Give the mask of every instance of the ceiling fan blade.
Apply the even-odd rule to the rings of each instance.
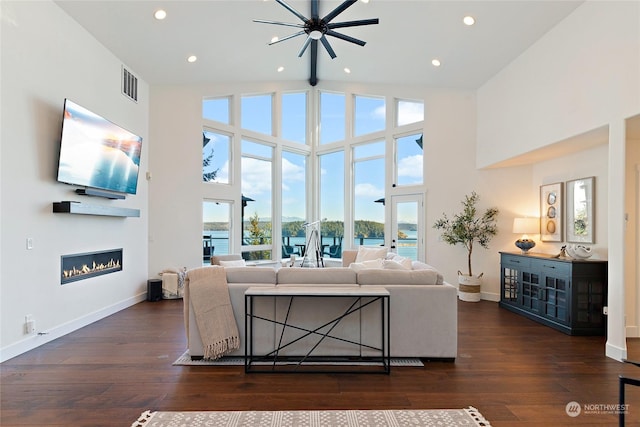
[[[349,21],[337,23],[331,23],[326,26],[330,29],[358,26],[377,24],[379,23],[379,18],[373,18],[375,19],[358,20],[354,21]]]
[[[298,57],[302,57],[304,53],[309,45],[313,40],[311,37],[307,37],[307,38],[304,43],[298,54]]]
[[[316,86],[318,81],[317,76],[317,69],[318,45],[317,40],[313,40],[311,47],[311,61],[310,59],[311,64],[310,77],[309,82],[311,86]]]
[[[311,0],[311,18],[316,20],[319,19],[319,0]]]
[[[271,24],[278,25],[295,27],[300,28],[304,28],[304,24],[292,23],[287,23],[275,21],[264,20],[258,19],[254,19],[253,22],[260,23]]]
[[[329,42],[327,38],[323,35],[323,36],[320,40],[332,59],[335,59],[336,57],[335,51],[334,51]]]
[[[327,23],[329,22],[352,5],[358,1],[356,0],[346,0],[323,18],[323,21]]]
[[[367,43],[366,42],[346,35],[336,32],[332,30],[328,30],[325,35],[330,35],[337,38],[356,44],[363,46]]]
[[[295,9],[282,0],[277,0],[275,1],[284,7],[299,18],[301,20],[306,23],[307,19],[307,18]]]
[[[304,30],[279,39],[275,41],[268,43],[268,45],[272,45],[289,39],[296,37],[300,35],[305,34],[305,32]]]

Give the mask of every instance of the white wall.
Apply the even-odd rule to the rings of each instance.
[[[1,172],[1,212],[0,293],[1,299],[0,360],[5,360],[137,302],[146,295],[147,263],[147,186],[144,178],[148,154],[152,144],[148,137],[148,85],[139,80],[139,103],[134,103],[120,93],[121,62],[51,1],[32,2],[2,1],[1,6]],[[120,202],[76,196],[73,187],[56,182],[57,159],[64,97],[68,98],[144,137],[138,194]],[[60,255],[88,252],[123,247],[123,271],[62,285],[60,285]],[[141,218],[116,218],[52,213],[52,202],[75,199],[80,202],[141,209]],[[28,313],[35,319],[37,331],[50,333],[44,336],[24,335],[24,318]],[[34,238],[33,250],[26,250],[26,237]]]
[[[614,118],[625,118],[636,114],[640,108],[640,50],[639,46],[640,36],[640,2],[587,1],[509,65],[478,90],[478,167],[485,167],[606,125]]]
[[[607,170],[606,189],[598,185],[598,201],[606,197],[608,207],[605,219],[601,214],[598,220],[598,234],[606,220],[607,242],[599,241],[598,253],[606,253],[609,263],[609,312],[606,354],[616,359],[626,358],[625,328],[624,255],[624,221],[625,119],[640,113],[640,2],[614,2],[587,1],[486,84],[478,92],[478,167],[485,167],[517,157],[538,148],[549,147],[555,143],[600,128],[609,129],[607,154],[590,168],[580,171],[586,176],[596,175],[602,170]],[[534,176],[534,187],[544,183],[557,181],[558,166],[574,168],[571,163],[563,162],[559,164],[538,164]]]

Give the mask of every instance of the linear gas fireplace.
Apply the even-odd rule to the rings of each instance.
[[[64,284],[97,276],[116,272],[122,270],[122,248],[110,250],[78,254],[66,255],[61,256],[61,284]]]

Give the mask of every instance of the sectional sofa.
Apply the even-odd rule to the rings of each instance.
[[[401,269],[396,265],[388,269],[376,262],[365,267],[355,261],[358,255],[358,251],[343,251],[343,267],[313,268],[285,267],[279,268],[245,266],[225,267],[230,298],[238,328],[241,342],[240,348],[229,355],[244,356],[245,322],[245,292],[249,287],[268,286],[363,286],[382,285],[390,292],[390,357],[413,357],[454,360],[457,355],[457,288],[443,281],[441,273],[427,265],[413,261],[410,269]],[[289,315],[288,323],[313,327],[330,317],[340,315],[352,301],[346,299],[297,297]],[[372,305],[341,321],[332,331],[332,335],[369,344],[378,344],[381,340],[381,322],[380,309]],[[265,354],[274,349],[280,337],[281,327],[273,323],[255,321],[254,326],[254,354]],[[283,321],[287,314],[288,298],[261,297],[255,300],[254,312],[263,317]],[[327,339],[314,351],[314,355],[329,356],[369,356],[367,349],[337,340]],[[201,358],[204,352],[190,300],[186,297],[184,301],[189,353],[193,359]],[[302,356],[318,339],[312,336],[301,340],[281,351],[281,355]],[[285,332],[285,341],[294,339],[303,332],[288,328]]]

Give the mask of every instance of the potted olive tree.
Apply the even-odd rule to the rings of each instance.
[[[453,245],[461,244],[467,249],[468,257],[467,267],[468,275],[458,270],[459,298],[464,301],[476,302],[480,300],[480,290],[483,272],[477,276],[473,276],[472,267],[472,255],[475,242],[484,248],[488,248],[488,244],[492,237],[497,234],[497,228],[496,219],[499,212],[497,208],[489,208],[480,216],[476,207],[479,197],[475,190],[461,202],[463,206],[462,212],[454,215],[451,219],[445,214],[434,223],[434,228],[442,231],[442,239],[447,243]]]

